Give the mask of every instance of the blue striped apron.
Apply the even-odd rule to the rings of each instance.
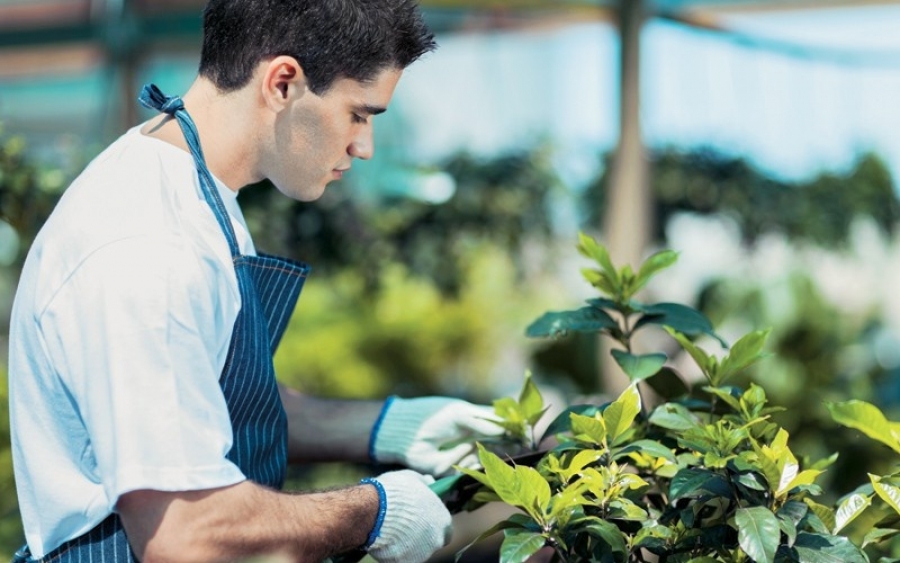
[[[287,420],[280,399],[274,372],[272,357],[289,320],[309,270],[307,265],[268,255],[248,256],[241,255],[231,222],[204,159],[197,131],[180,98],[164,96],[154,85],[147,85],[140,94],[140,102],[146,106],[174,116],[179,123],[196,164],[202,191],[227,240],[233,260],[241,298],[241,307],[235,323],[227,358],[219,381],[227,403],[233,430],[233,446],[226,457],[238,466],[247,478],[259,484],[278,489],[283,485],[287,461]],[[132,562],[136,559],[128,543],[118,515],[112,514],[91,531],[60,546],[39,560],[31,557],[26,547],[17,553],[14,562],[60,562],[103,561],[107,563]]]

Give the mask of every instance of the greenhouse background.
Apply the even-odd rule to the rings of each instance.
[[[900,419],[900,246],[898,242],[900,153],[900,2],[771,0],[485,1],[430,0],[422,2],[440,47],[407,70],[387,114],[376,118],[376,154],[312,205],[288,201],[264,184],[243,191],[240,197],[258,248],[310,261],[316,268],[277,357],[280,378],[312,392],[355,397],[444,393],[484,402],[517,391],[527,370],[558,405],[615,393],[622,384],[592,338],[572,337],[551,342],[526,339],[523,328],[545,310],[575,307],[593,292],[578,273],[584,262],[574,249],[580,230],[608,243],[615,260],[634,263],[661,247],[679,251],[679,262],[648,289],[655,299],[692,304],[705,312],[725,336],[772,326],[771,357],[748,375],[788,409],[780,420],[811,455],[855,447],[860,453],[841,460],[830,483],[832,495],[842,494],[840,478],[891,458],[850,435],[835,433],[821,403],[840,397],[867,398]],[[108,141],[150,116],[135,101],[140,85],[152,81],[171,94],[186,91],[194,77],[199,54],[201,0],[0,0],[0,376],[5,384],[7,321],[19,270],[31,239],[69,181]],[[0,555],[13,552],[20,538],[3,400],[0,411]],[[329,466],[297,472],[297,483],[346,483],[366,468]]]

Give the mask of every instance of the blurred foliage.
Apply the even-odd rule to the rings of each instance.
[[[511,344],[521,348],[524,344],[521,326],[541,309],[540,293],[517,285],[513,265],[505,249],[493,244],[485,243],[468,253],[460,291],[452,296],[443,295],[427,278],[412,275],[406,266],[392,262],[381,269],[376,289],[367,291],[362,274],[352,268],[317,280],[314,274],[309,280],[275,358],[276,371],[282,381],[311,393],[354,398],[379,398],[391,393],[403,395],[448,394],[490,401],[493,391],[490,374],[496,366],[498,351]]]
[[[23,542],[23,533],[18,511],[18,506],[13,475],[12,456],[10,444],[8,402],[7,376],[5,366],[0,365],[0,555],[10,556]]]
[[[405,264],[411,274],[427,277],[444,293],[453,294],[462,290],[465,265],[470,253],[488,240],[513,256],[516,269],[520,274],[529,269],[521,253],[528,241],[546,241],[552,233],[549,209],[551,195],[563,188],[551,166],[547,151],[541,151],[515,153],[492,159],[479,159],[467,154],[456,155],[441,167],[455,182],[455,192],[446,202],[435,204],[409,197],[389,197],[370,202],[353,199],[353,186],[331,186],[320,200],[310,203],[291,201],[280,194],[267,182],[242,191],[240,197],[245,216],[258,247],[272,253],[291,257],[312,264],[316,272],[327,275],[350,266],[363,273],[368,289],[377,286],[381,270],[393,263]]]
[[[664,228],[672,214],[684,211],[703,213],[725,213],[736,221],[746,242],[753,244],[762,234],[779,232],[796,241],[809,241],[827,247],[839,247],[846,241],[852,221],[859,216],[870,216],[885,233],[893,233],[900,215],[900,207],[889,170],[883,160],[873,154],[863,154],[850,170],[843,174],[825,172],[807,181],[793,183],[774,180],[753,166],[746,159],[727,156],[713,149],[702,148],[689,151],[670,149],[655,152],[652,158],[652,190],[656,197],[657,213],[655,240],[662,241]],[[609,175],[603,174],[585,190],[589,224],[600,225]]]
[[[792,443],[811,458],[822,458],[836,451],[842,452],[836,463],[819,479],[832,501],[856,484],[867,481],[867,473],[884,473],[896,458],[888,448],[876,447],[864,440],[848,439],[849,433],[835,432],[833,419],[823,405],[827,401],[838,402],[852,398],[871,401],[883,407],[888,416],[900,414],[900,404],[881,401],[881,386],[898,387],[897,375],[874,360],[873,337],[883,326],[876,312],[863,312],[855,316],[843,313],[824,299],[808,276],[800,271],[792,271],[774,286],[761,287],[755,282],[734,278],[717,280],[701,292],[700,306],[715,323],[743,326],[773,326],[768,347],[773,355],[750,369],[736,380],[736,385],[745,386],[754,382],[764,387],[771,402],[787,407],[784,412],[773,414],[772,419],[789,431]]]
[[[26,143],[22,137],[6,134],[0,123],[0,219],[13,227],[18,235],[20,241],[18,254],[14,263],[21,263],[36,233],[49,215],[70,178],[63,170],[54,166],[40,166],[27,156]]]

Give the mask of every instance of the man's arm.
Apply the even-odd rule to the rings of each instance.
[[[380,401],[325,399],[309,396],[279,385],[282,400],[288,419],[288,458],[291,463],[342,461],[365,463],[371,461],[369,455],[369,443],[371,432],[384,404]]]
[[[168,492],[145,490],[129,492],[120,498],[117,507],[130,543],[138,558],[145,563],[190,561],[195,562],[232,561],[264,555],[282,555],[295,562],[321,561],[327,557],[363,546],[375,522],[379,506],[379,496],[374,486],[362,485],[326,492],[303,494],[280,493],[245,481],[232,486],[202,491]]]

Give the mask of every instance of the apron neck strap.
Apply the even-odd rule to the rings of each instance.
[[[144,86],[139,97],[139,102],[147,108],[159,111],[175,118],[180,126],[198,172],[200,186],[205,199],[210,206],[228,242],[232,257],[240,256],[240,251],[231,221],[205,160],[196,126],[184,106],[183,100],[177,96],[165,96],[155,84],[149,84]]]

